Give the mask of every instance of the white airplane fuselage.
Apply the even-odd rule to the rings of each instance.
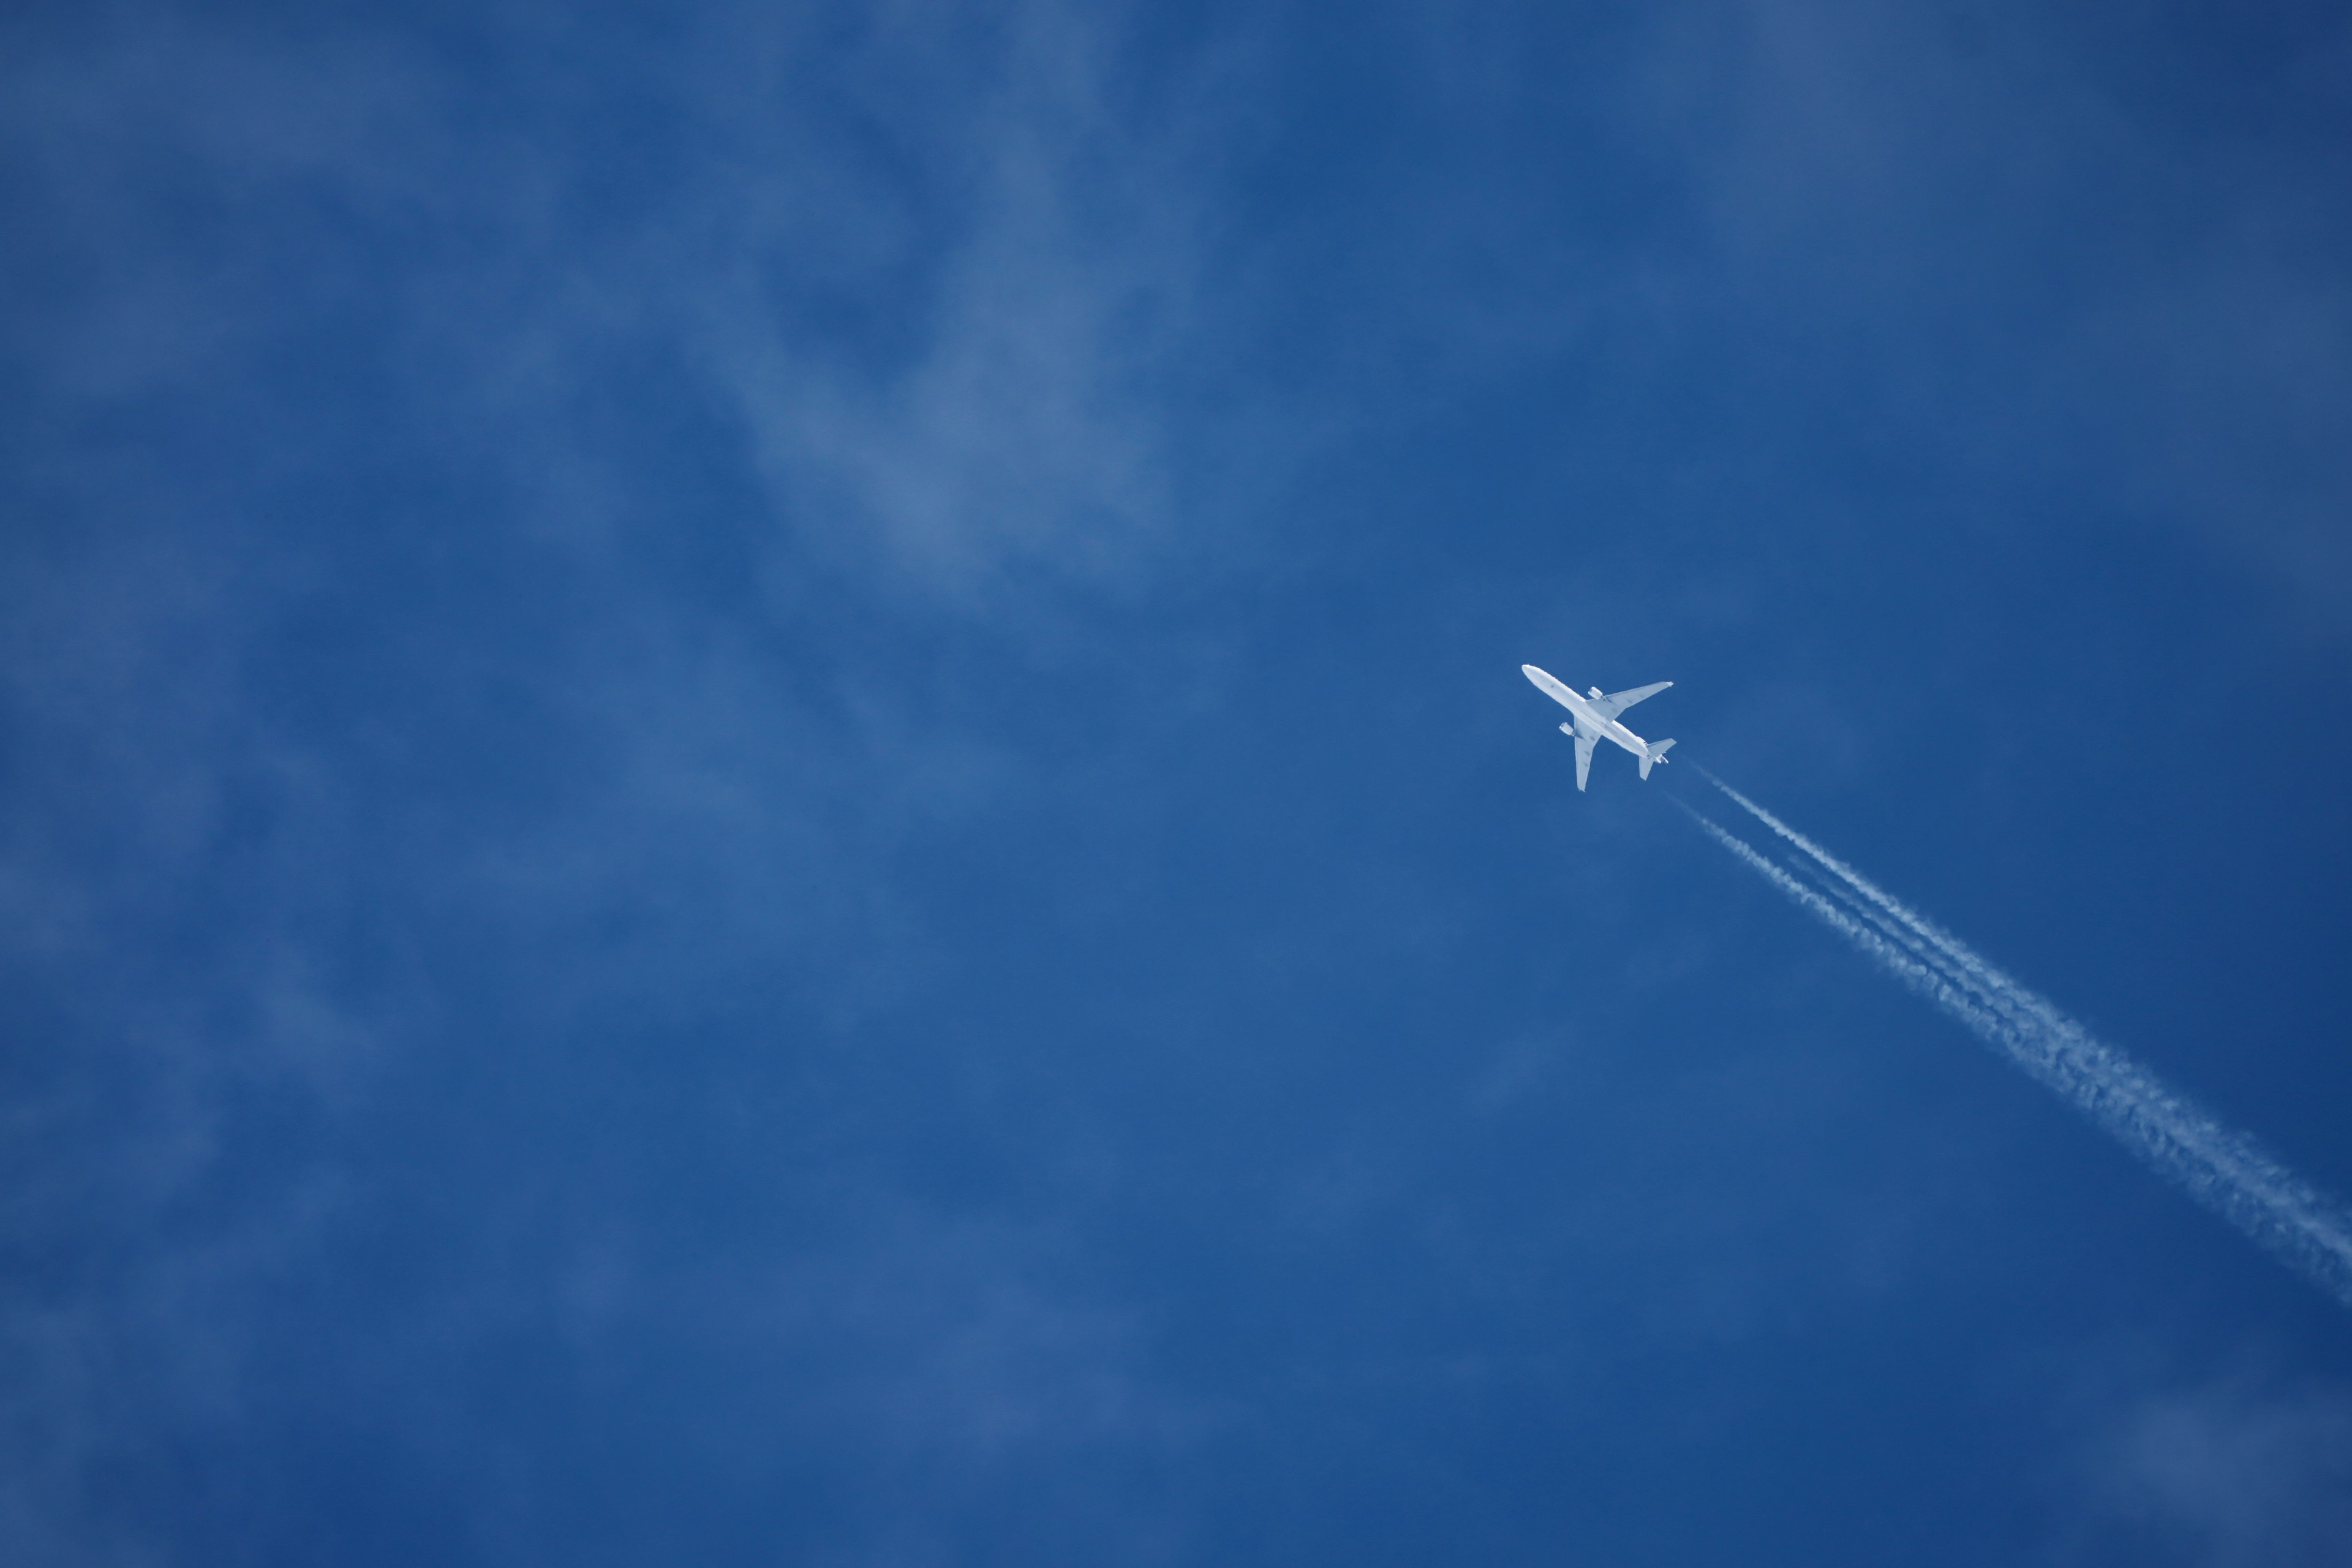
[[[1580,728],[1596,738],[1607,738],[1638,757],[1647,754],[1648,743],[1617,719],[1601,717],[1593,709],[1591,700],[1579,694],[1537,666],[1526,665],[1521,668],[1533,683],[1569,710],[1573,716],[1573,722],[1561,727],[1573,732]]]
[[[1665,753],[1675,743],[1671,739],[1652,744],[1625,726],[1617,715],[1624,709],[1672,685],[1665,681],[1612,694],[1603,694],[1595,687],[1589,696],[1579,694],[1538,667],[1523,664],[1522,671],[1538,688],[1570,710],[1572,721],[1559,726],[1577,742],[1578,788],[1584,789],[1593,743],[1604,737],[1638,758],[1642,778],[1647,779],[1653,767],[1666,761]]]

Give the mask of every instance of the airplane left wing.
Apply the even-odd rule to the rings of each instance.
[[[1612,720],[1627,709],[1670,687],[1673,681],[1662,681],[1603,696],[1591,700],[1590,704],[1604,721]]]

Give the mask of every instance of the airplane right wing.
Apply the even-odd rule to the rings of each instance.
[[[1614,693],[1591,700],[1590,704],[1604,721],[1612,720],[1627,709],[1670,687],[1673,681],[1663,681]]]
[[[1573,732],[1576,751],[1577,782],[1580,792],[1585,791],[1595,743],[1595,735],[1579,727]]]

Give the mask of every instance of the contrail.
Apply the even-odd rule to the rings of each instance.
[[[1928,997],[2037,1080],[2054,1090],[2148,1163],[2347,1306],[2352,1309],[2352,1221],[2336,1203],[2291,1173],[2251,1137],[2227,1127],[2114,1047],[2097,1039],[2058,1008],[1701,766],[1702,776],[1796,850],[1832,896],[1824,896],[1696,811],[1675,802],[1718,844],[1916,991]]]
[[[1855,919],[1695,809],[1676,799],[1674,803],[1718,844],[1913,987],[1981,1032],[1998,1029],[1999,1022],[1950,984],[1945,975],[1890,938],[1882,929]]]

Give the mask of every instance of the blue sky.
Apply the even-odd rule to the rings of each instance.
[[[2352,30],[2334,9],[1699,4],[1609,8],[957,6],[24,6],[0,26],[0,1555],[28,1563],[2338,1563],[2352,1545],[2352,1349],[2343,1311],[1742,871],[1671,808],[1704,784],[1602,754],[1587,794],[1522,661],[1608,689],[1671,678],[1639,724],[1790,818],[2333,1193],[2348,1193],[2352,703]]]

